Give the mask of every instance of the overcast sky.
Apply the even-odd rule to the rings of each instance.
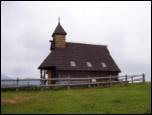
[[[37,68],[50,52],[49,49],[50,45],[49,40],[52,39],[51,35],[57,25],[58,21],[58,17],[60,16],[61,24],[67,33],[67,37],[66,41],[73,42],[77,42],[94,44],[107,45],[110,52],[115,61],[118,65],[122,72],[121,74],[137,74],[146,73],[146,80],[151,80],[151,2],[145,2],[141,1],[133,2],[111,2],[113,1],[105,2],[40,2],[17,2],[1,2],[1,63],[1,73],[8,75],[18,75],[24,77],[35,77],[39,78],[39,71]]]

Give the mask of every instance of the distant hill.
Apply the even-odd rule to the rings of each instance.
[[[7,85],[16,85],[17,83],[16,81],[13,81],[11,79],[15,79],[4,74],[1,74],[1,86],[7,86]],[[23,80],[25,79],[25,81],[19,81],[18,84],[22,86],[22,85],[29,85],[30,84],[30,85],[40,85],[40,81],[38,80],[37,82],[36,80],[29,80],[28,82],[26,79],[30,79],[30,78],[24,78],[24,79],[22,79]],[[10,79],[9,81],[2,81],[2,80],[7,80],[7,79]],[[16,79],[15,80],[16,80]]]
[[[1,75],[1,80],[6,79],[11,79],[13,78],[6,76],[8,75],[2,74]]]

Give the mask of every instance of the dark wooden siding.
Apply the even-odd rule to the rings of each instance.
[[[82,78],[87,77],[85,78],[89,77],[93,78],[94,77],[100,77],[111,76],[109,75],[113,76],[118,75],[118,72],[110,72],[104,71],[106,72],[98,71],[57,71],[57,76],[55,76],[60,78],[65,77],[70,77],[74,78],[74,77],[78,78]],[[101,81],[105,81],[110,79],[105,79],[107,78],[101,80],[97,80],[98,82]],[[116,77],[115,79],[111,79],[114,80],[118,80]]]
[[[79,78],[84,77],[98,77],[107,76],[114,75],[118,75],[118,72],[108,72],[104,71],[106,72],[96,71],[58,71],[56,72],[57,74],[56,78],[57,77],[81,77]]]

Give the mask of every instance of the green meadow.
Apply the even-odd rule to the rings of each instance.
[[[151,112],[151,83],[147,83],[143,84],[129,84],[124,86],[120,85],[116,85],[111,87],[106,88],[100,87],[84,88],[70,89],[48,90],[29,90],[7,91],[2,91],[1,94],[1,113],[3,114],[14,113],[23,113],[30,114],[35,113],[40,114],[38,113],[43,113],[47,114],[48,113],[52,113],[56,114],[59,113],[68,114],[72,113],[85,114],[95,113],[96,114],[133,114],[150,114]]]

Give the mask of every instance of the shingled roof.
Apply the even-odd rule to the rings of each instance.
[[[39,67],[39,69],[43,69],[47,68],[54,67],[58,70],[79,70],[83,71],[87,70],[92,71],[113,71],[120,72],[120,70],[114,61],[109,52],[107,46],[103,45],[93,45],[89,44],[73,43],[66,42],[66,48],[58,48],[52,51],[41,64]],[[70,61],[74,61],[76,65],[77,66],[72,66],[70,65]],[[90,62],[92,65],[92,67],[88,67],[86,64],[86,62]],[[106,67],[102,67],[101,63],[103,62],[108,66]]]
[[[60,22],[59,22],[52,35],[53,37],[55,34],[62,35],[66,35],[67,34],[61,25]]]

